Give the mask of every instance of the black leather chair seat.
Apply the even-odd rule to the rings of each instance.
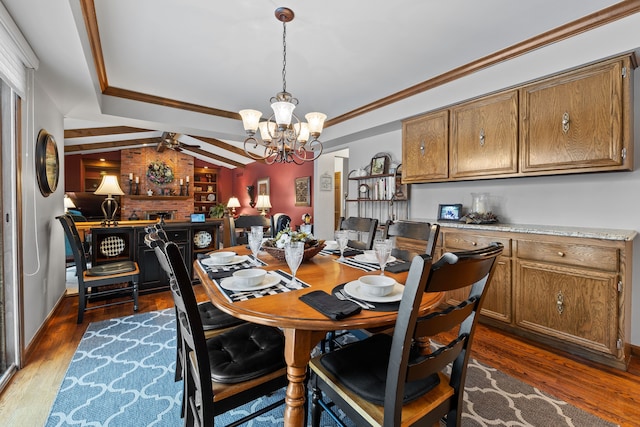
[[[384,405],[384,400],[388,363],[391,350],[392,336],[385,334],[378,334],[364,340],[326,354],[320,359],[323,366],[337,378],[348,389],[365,399],[378,405]],[[405,404],[425,394],[440,383],[437,373],[422,380],[406,382],[403,400]]]
[[[247,323],[206,340],[212,380],[221,383],[237,383],[256,378],[285,367],[284,354],[284,337],[280,329],[251,323]]]
[[[198,309],[203,326],[203,330],[208,331],[229,328],[229,327],[239,325],[246,322],[245,321],[222,311],[209,301],[198,303]]]
[[[101,264],[93,267],[87,270],[86,274],[89,276],[105,276],[124,273],[134,271],[136,270],[136,264],[132,261],[121,261],[105,264]]]

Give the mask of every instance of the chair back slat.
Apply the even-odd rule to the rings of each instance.
[[[405,381],[413,381],[425,378],[434,373],[442,370],[457,358],[465,347],[469,335],[465,334],[458,337],[446,345],[434,352],[416,360],[409,362]]]
[[[77,273],[80,277],[83,272],[87,270],[87,266],[86,253],[80,236],[73,219],[70,214],[64,214],[57,217],[62,226],[69,243],[74,257],[74,261],[77,267]]]
[[[451,330],[452,328],[461,324],[475,309],[475,302],[477,298],[473,298],[470,300],[465,300],[456,306],[450,307],[445,310],[432,313],[424,318],[418,319],[416,324],[415,337],[432,336]]]
[[[411,260],[414,256],[422,254],[427,254],[433,257],[434,255],[436,244],[439,234],[439,224],[431,224],[426,222],[408,221],[399,221],[395,222],[388,220],[384,228],[383,238],[394,240],[394,248],[391,253],[394,257],[406,260]],[[400,245],[408,240],[411,244],[409,248]],[[424,249],[417,250],[417,245],[423,245]]]

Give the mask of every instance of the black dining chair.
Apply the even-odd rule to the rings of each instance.
[[[275,238],[278,233],[286,228],[290,228],[291,224],[291,217],[283,213],[276,213],[271,216],[271,238]]]
[[[182,376],[184,380],[183,413],[185,426],[214,426],[214,417],[284,387],[287,383],[283,333],[276,328],[246,322],[206,340],[189,274],[178,246],[173,241],[153,247],[160,263],[170,278],[170,286],[176,309],[179,346],[183,355]],[[285,403],[283,398],[234,422],[233,425],[240,425]]]
[[[247,231],[251,229],[252,226],[262,226],[263,228],[265,237],[270,236],[268,231],[271,225],[270,219],[265,216],[259,215],[241,215],[236,218],[229,217],[229,222],[225,221],[225,226],[228,222],[229,231],[228,229],[230,246],[243,245],[248,243]]]
[[[128,260],[104,263],[88,268],[86,252],[72,216],[68,214],[64,214],[57,217],[62,226],[73,253],[78,283],[78,293],[79,299],[77,323],[82,323],[85,311],[92,309],[132,302],[134,312],[138,310],[138,287],[140,271],[136,262]],[[102,301],[106,299],[106,303],[87,305],[92,301]],[[120,298],[129,292],[132,298],[126,299]],[[123,287],[113,287],[117,284],[127,284]],[[118,300],[114,302],[110,297]]]
[[[431,224],[426,222],[408,221],[393,221],[388,220],[384,228],[383,239],[391,239],[395,242],[391,254],[393,256],[408,261],[417,255],[425,254],[429,255],[433,258],[439,235],[440,224]]]
[[[312,426],[319,426],[320,414],[324,410],[342,426],[332,409],[336,405],[358,426],[368,425],[385,426],[434,425],[445,416],[447,426],[460,426],[467,364],[479,313],[496,265],[496,259],[502,253],[503,244],[493,243],[487,247],[467,252],[446,253],[435,263],[429,255],[416,256],[412,261],[399,309],[393,335],[380,333],[332,352],[320,355],[310,362],[312,392]],[[424,293],[449,291],[468,288],[467,298],[459,304],[418,317],[419,307]],[[457,336],[447,344],[431,346],[430,337],[455,328],[459,331]],[[450,366],[450,375],[443,373],[445,366]]]
[[[351,239],[348,242],[348,247],[363,250],[371,250],[375,239],[378,223],[378,219],[358,217],[347,217],[349,218],[340,217],[340,223],[339,230],[345,230],[357,232],[358,238],[357,240]]]

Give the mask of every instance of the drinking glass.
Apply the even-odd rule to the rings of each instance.
[[[298,288],[296,280],[296,274],[297,270],[301,263],[303,257],[304,249],[304,242],[296,241],[287,243],[284,248],[286,261],[291,271],[292,275],[291,282],[286,286],[288,287],[296,289]]]
[[[262,226],[252,226],[250,231],[248,235],[248,240],[249,246],[256,263],[257,263],[259,251],[262,244],[263,236],[263,230]]]
[[[381,275],[384,275],[385,266],[390,256],[392,249],[392,241],[389,239],[376,239],[374,242],[374,251],[381,269]]]
[[[339,230],[335,232],[335,237],[339,247],[340,251],[340,256],[339,261],[343,261],[345,260],[344,255],[344,251],[347,246],[348,242],[348,232],[345,230]]]

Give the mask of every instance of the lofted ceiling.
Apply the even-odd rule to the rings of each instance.
[[[292,8],[296,18],[287,25],[287,90],[300,100],[296,113],[301,117],[309,111],[322,111],[329,116],[322,138],[326,147],[359,133],[397,123],[385,123],[375,111],[479,70],[639,12],[640,1],[582,0],[539,0],[526,2],[509,0],[401,0],[392,2],[379,0],[291,0],[285,4],[269,0],[212,1],[208,0],[1,0],[40,60],[37,80],[65,117],[65,153],[82,153],[113,150],[144,144],[158,144],[164,132],[175,132],[184,149],[195,156],[230,168],[241,167],[252,161],[243,153],[244,132],[237,111],[246,107],[269,112],[269,99],[282,89],[282,25],[273,15],[279,5]]]

